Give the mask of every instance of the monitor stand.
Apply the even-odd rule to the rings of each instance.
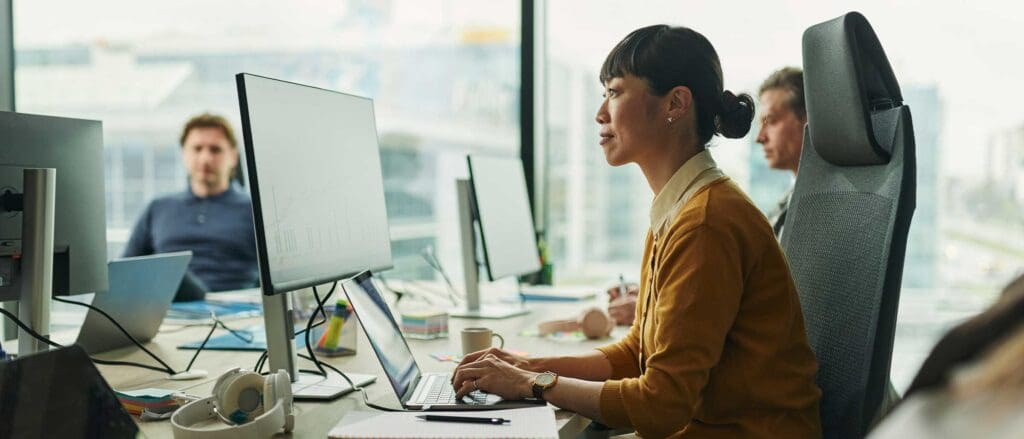
[[[481,305],[479,290],[479,267],[476,255],[476,239],[474,227],[475,220],[474,215],[475,209],[471,206],[473,202],[468,180],[459,178],[456,183],[460,220],[461,249],[463,265],[466,307],[448,310],[449,317],[465,318],[500,319],[528,314],[530,311],[522,306],[496,305]]]
[[[294,326],[289,297],[291,292],[262,296],[269,366],[271,371],[283,370],[288,371],[292,381],[292,394],[295,400],[332,400],[355,391],[344,378],[329,370],[326,376],[299,371],[296,366],[297,358],[294,341]],[[376,375],[345,373],[359,387],[372,383],[376,380]]]
[[[292,395],[295,400],[334,400],[355,390],[343,378],[329,369],[326,377],[310,373],[300,372],[297,381],[292,382]],[[375,382],[377,376],[362,374],[345,373],[357,386],[361,387]]]
[[[18,306],[18,318],[29,328],[44,338],[50,339],[50,303],[52,295],[53,264],[55,229],[56,168],[24,168],[22,172],[23,178],[22,230],[21,267],[21,288]],[[49,344],[32,336],[27,330],[18,327],[18,355],[23,356],[49,350]]]

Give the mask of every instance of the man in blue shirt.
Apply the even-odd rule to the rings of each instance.
[[[159,197],[149,204],[136,224],[124,252],[124,256],[135,256],[189,250],[194,253],[185,279],[175,298],[176,301],[202,299],[205,291],[224,291],[258,286],[259,278],[250,196],[237,185],[232,185],[232,177],[237,174],[240,159],[236,139],[228,121],[219,115],[203,114],[189,120],[184,127],[180,140],[183,160],[189,176],[189,187],[186,191]]]

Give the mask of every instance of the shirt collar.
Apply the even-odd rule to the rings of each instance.
[[[703,173],[709,170],[717,170],[717,165],[709,151],[705,149],[688,160],[678,169],[654,198],[650,214],[652,232],[653,230],[656,235],[660,229],[678,209],[678,203],[684,195],[694,191],[689,191]]]
[[[227,190],[218,194],[206,197],[199,197],[191,190],[191,185],[187,185],[186,193],[187,193],[189,199],[193,201],[199,201],[203,200],[216,201],[227,199],[240,191],[240,186],[239,188],[235,182],[231,182]]]

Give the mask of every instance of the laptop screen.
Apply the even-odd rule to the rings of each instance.
[[[398,397],[401,399],[420,376],[420,371],[402,334],[384,299],[372,282],[372,275],[366,271],[349,280],[343,282],[343,288],[350,301],[364,331]]]
[[[113,391],[94,366],[82,348],[77,345],[25,356],[12,361],[0,361],[0,420],[0,437],[8,438],[27,437],[135,437],[138,432],[138,428],[116,397]]]

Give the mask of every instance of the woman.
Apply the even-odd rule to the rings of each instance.
[[[715,134],[737,139],[748,133],[754,110],[752,98],[723,91],[721,67],[713,46],[700,34],[688,28],[659,25],[636,29],[613,49],[603,64],[600,78],[607,92],[596,117],[605,158],[611,166],[637,163],[655,195],[643,259],[635,322],[625,339],[592,352],[573,356],[526,359],[495,349],[470,354],[459,364],[452,381],[460,396],[478,388],[508,398],[538,397],[612,427],[631,426],[643,437],[820,437],[818,406],[820,392],[814,382],[816,362],[806,340],[799,300],[785,260],[766,219],[733,182],[720,171],[705,148]]]

